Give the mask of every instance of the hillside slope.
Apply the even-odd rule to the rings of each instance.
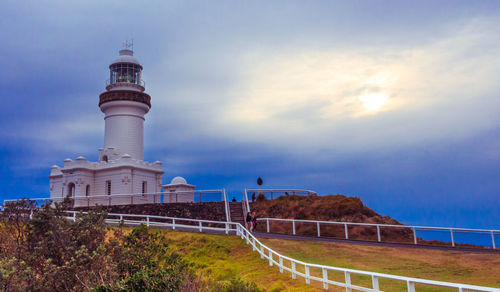
[[[436,280],[500,287],[498,275],[500,271],[500,255],[494,254],[472,253],[465,252],[372,246],[342,243],[314,242],[276,239],[261,239],[263,243],[283,254],[307,262],[328,265]],[[321,283],[313,281],[312,286],[306,285],[303,277],[293,281],[289,272],[281,274],[276,266],[272,267],[238,237],[234,236],[154,229],[167,237],[169,247],[183,255],[200,275],[220,281],[238,277],[250,282],[255,282],[261,289],[269,291],[322,291]],[[381,288],[385,291],[402,291],[406,289],[405,282],[381,280]],[[372,278],[359,275],[352,275],[353,282],[370,287]],[[436,292],[441,291],[457,291],[443,288],[420,285],[418,291]],[[339,281],[343,280],[343,273],[332,273],[330,275]],[[329,291],[345,291],[345,288],[330,285]],[[320,276],[322,272],[311,268],[311,274]],[[303,273],[303,266],[299,269]]]
[[[341,195],[329,195],[325,196],[309,195],[305,196],[293,195],[285,195],[272,200],[266,199],[263,195],[259,195],[254,203],[251,203],[251,209],[255,211],[258,218],[278,218],[349,222],[403,225],[403,224],[388,216],[382,216],[364,205],[360,198]],[[385,241],[400,242],[409,243],[413,241],[413,236],[412,231],[406,228],[381,228],[381,238]],[[366,226],[349,226],[349,239],[372,240],[377,240],[377,232],[376,227]],[[329,237],[344,238],[345,232],[343,225],[321,224],[321,235]],[[317,225],[314,223],[296,223],[296,234],[303,235],[310,235],[315,236],[317,233]],[[284,222],[270,221],[270,228],[273,233],[291,234],[292,230],[290,222]],[[266,224],[258,224],[257,231],[265,232],[267,228]]]
[[[402,225],[401,223],[388,216],[382,216],[364,205],[360,198],[356,197],[349,197],[342,195],[330,195],[324,196],[310,195],[306,196],[294,195],[285,195],[272,200],[269,200],[262,196],[258,196],[255,202],[251,204],[251,208],[255,210],[259,217],[290,218],[329,221],[337,221],[358,222],[388,224]]]

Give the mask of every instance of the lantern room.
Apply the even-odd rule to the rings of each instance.
[[[133,51],[129,49],[124,49],[119,51],[119,57],[109,66],[110,72],[110,77],[106,89],[109,90],[125,89],[134,90],[144,91],[144,83],[142,79],[142,70],[143,68],[137,59],[133,55]]]

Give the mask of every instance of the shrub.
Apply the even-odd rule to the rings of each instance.
[[[232,279],[228,284],[224,285],[220,291],[223,292],[259,292],[261,291],[254,282],[250,283],[249,283],[242,280],[238,278],[234,279]]]
[[[260,202],[267,201],[267,199],[265,195],[266,194],[260,193],[259,193],[256,199],[257,202]]]

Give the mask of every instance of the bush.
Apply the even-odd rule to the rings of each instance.
[[[189,266],[179,255],[170,252],[164,238],[142,225],[134,229],[126,236],[121,228],[110,229],[105,224],[106,213],[92,210],[88,215],[79,214],[74,222],[65,218],[64,204],[56,204],[54,208],[45,204],[41,210],[31,209],[27,202],[22,202],[15,206],[9,206],[2,215],[1,245],[0,264],[0,290],[7,291],[35,290],[40,291],[77,291],[94,289],[98,291],[179,291],[184,284],[196,278]],[[31,221],[28,215],[33,211]]]
[[[256,199],[257,202],[262,202],[267,200],[266,196],[262,193],[259,193]]]
[[[249,283],[242,280],[238,278],[234,279],[232,279],[228,284],[224,285],[220,291],[223,292],[259,292],[261,291],[254,282],[250,283]]]
[[[123,227],[109,228],[105,223],[106,213],[98,209],[91,211],[87,214],[78,214],[75,221],[66,219],[65,208],[69,207],[69,201],[54,205],[46,204],[39,210],[32,201],[23,200],[11,205],[0,214],[0,291],[77,291],[90,290],[104,292],[145,291],[259,291],[254,283],[247,283],[238,279],[224,286],[214,281],[205,281],[195,274],[189,263],[180,256],[169,249],[165,236],[155,232],[143,225],[133,228],[127,235]]]

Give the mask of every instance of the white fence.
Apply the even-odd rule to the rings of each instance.
[[[337,267],[313,264],[297,260],[283,255],[262,244],[258,239],[239,223],[204,220],[177,218],[161,216],[140,215],[130,214],[107,214],[109,218],[105,221],[112,224],[122,223],[132,225],[146,224],[147,226],[164,227],[175,229],[182,228],[193,229],[200,232],[209,231],[220,231],[228,234],[234,232],[252,246],[253,251],[257,251],[263,259],[267,260],[270,266],[276,265],[281,273],[285,271],[290,272],[293,279],[300,277],[304,278],[306,283],[310,284],[312,280],[322,283],[324,289],[328,289],[328,285],[333,285],[343,287],[349,292],[353,290],[364,291],[383,291],[379,281],[381,279],[388,279],[402,282],[407,288],[407,292],[416,292],[416,284],[421,285],[454,288],[460,292],[473,291],[500,292],[499,288],[488,287],[439,281],[430,280],[401,276]],[[361,275],[371,277],[371,287],[365,287],[353,284],[351,280],[353,275]],[[344,278],[343,282],[335,281],[330,278],[329,272],[340,272],[344,274]],[[76,221],[78,212],[72,211],[71,216],[66,218]],[[311,269],[316,269],[321,271],[321,277],[315,275],[311,273]],[[183,224],[178,222],[189,222],[190,224]]]
[[[377,238],[377,242],[382,242],[381,230],[382,228],[393,229],[407,229],[412,231],[413,244],[417,245],[418,243],[417,230],[438,231],[442,231],[449,232],[451,245],[456,248],[455,235],[456,233],[485,234],[491,236],[491,245],[493,249],[496,249],[495,234],[500,234],[500,230],[482,229],[457,228],[443,227],[414,226],[402,225],[378,224],[348,222],[324,221],[293,219],[269,218],[258,218],[258,221],[266,222],[266,231],[270,234],[270,221],[287,222],[291,223],[292,234],[296,236],[296,223],[299,222],[312,224],[316,226],[317,237],[321,237],[321,225],[339,225],[344,227],[345,239],[349,239],[349,226],[364,226],[376,228]]]
[[[125,205],[150,204],[163,203],[174,203],[197,202],[207,202],[220,201],[224,202],[224,207],[227,221],[230,221],[230,211],[225,188],[218,190],[179,191],[171,192],[138,193],[130,194],[118,194],[104,195],[78,196],[68,197],[73,203],[73,207],[92,207],[98,205],[104,206]],[[54,198],[27,198],[26,200],[39,202],[43,203],[54,202],[60,203],[66,198],[60,197],[56,197]],[[20,199],[15,199],[13,200],[4,200],[3,208],[10,203],[20,201]]]
[[[460,233],[488,235],[491,239],[491,248],[496,249],[495,235],[500,235],[500,230],[486,229],[455,228],[449,227],[438,227],[416,226],[400,225],[378,224],[328,221],[306,220],[292,219],[270,218],[259,218],[258,221],[265,221],[267,232],[270,233],[270,228],[269,221],[280,221],[291,222],[292,234],[296,236],[296,222],[308,223],[316,225],[316,229],[317,237],[321,237],[321,225],[344,225],[344,238],[349,240],[349,226],[370,226],[376,228],[377,241],[382,243],[381,228],[404,229],[412,230],[413,244],[417,245],[418,243],[417,231],[443,231],[448,233],[450,237],[450,242],[452,247],[456,247],[457,243],[454,236]],[[291,195],[295,194],[302,195],[312,195],[317,193],[311,190],[295,189],[245,189],[244,194],[244,199],[246,207],[246,211],[250,213],[249,194],[253,193],[257,194],[261,193],[272,199],[284,195]],[[472,242],[469,244],[476,244],[478,243]]]

